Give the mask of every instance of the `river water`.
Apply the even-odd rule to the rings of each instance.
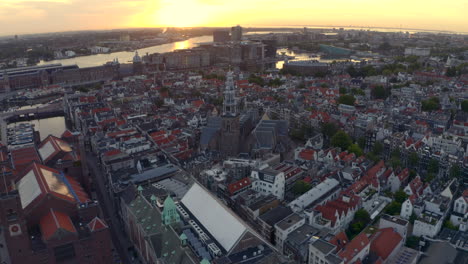
[[[78,57],[67,59],[56,60],[50,61],[41,61],[38,65],[60,63],[63,65],[71,65],[76,64],[81,68],[86,67],[101,66],[107,62],[112,61],[117,58],[120,63],[126,63],[131,62],[136,52],[121,51],[123,52],[117,52],[105,54],[100,54],[85,56]],[[154,46],[137,50],[140,56],[144,56],[146,54],[170,52],[177,49],[185,49],[192,48],[198,46],[198,43],[207,42],[211,42],[214,38],[211,36],[203,36],[199,37],[191,38],[187,40]]]
[[[56,117],[48,118],[37,120],[26,121],[14,123],[7,125],[10,127],[21,124],[22,123],[27,123],[34,124],[35,128],[34,127],[35,130],[40,132],[40,136],[41,140],[45,139],[47,136],[52,135],[57,136],[55,137],[60,137],[66,129],[65,120],[63,116],[59,116],[61,117]]]

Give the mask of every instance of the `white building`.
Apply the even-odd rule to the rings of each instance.
[[[411,55],[423,57],[424,56],[429,56],[431,51],[430,48],[421,48],[417,47],[413,48],[410,47],[405,49],[405,56],[411,56]]]
[[[426,211],[425,210],[417,220],[415,220],[413,227],[413,235],[416,236],[420,236],[435,237],[439,232],[442,226],[444,218],[440,215]]]
[[[388,180],[388,185],[390,186],[390,190],[393,192],[395,192],[399,190],[404,182],[407,182],[409,175],[409,169],[407,168],[397,175],[393,172],[392,173],[389,177]]]
[[[344,264],[344,261],[334,253],[336,246],[322,239],[316,239],[315,241],[309,244],[309,260],[308,264]]]
[[[75,57],[76,55],[77,54],[73,51],[67,50],[69,51],[65,51],[65,56],[68,57]]]
[[[450,135],[442,135],[440,136],[434,137],[430,137],[428,143],[428,145],[434,149],[436,151],[441,151],[454,155],[458,153],[459,151],[463,151],[463,149],[461,145],[462,141],[459,137]]]
[[[110,48],[97,46],[95,46],[91,48],[91,52],[96,54],[99,53],[106,53],[110,52]]]
[[[468,230],[468,190],[465,190],[462,195],[457,199],[455,201],[453,206],[453,210],[451,215],[450,220],[455,226],[459,226],[460,231],[464,231]]]
[[[405,219],[408,220],[411,216],[413,213],[414,206],[413,204],[414,200],[413,202],[410,198],[407,198],[403,203],[401,207],[400,216]]]
[[[336,179],[332,178],[327,178],[322,182],[315,186],[311,189],[294,200],[288,205],[294,212],[301,212],[305,208],[315,202],[321,199],[321,203],[324,203],[337,197],[340,190],[339,183]]]
[[[306,223],[306,219],[295,213],[294,213],[284,219],[276,224],[275,225],[275,238],[276,246],[281,253],[283,253],[283,249],[284,243],[290,233],[291,233]]]
[[[386,214],[383,214],[380,219],[379,222],[379,229],[390,228],[392,228],[402,236],[404,242],[406,240],[408,228],[408,221],[405,220],[395,216],[391,216]]]
[[[251,173],[251,177],[253,182],[251,187],[256,191],[266,195],[270,194],[276,196],[280,200],[284,200],[285,188],[285,177],[284,173],[268,168],[259,170],[253,170]]]

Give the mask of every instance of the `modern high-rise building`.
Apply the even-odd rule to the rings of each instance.
[[[230,41],[231,39],[230,35],[229,30],[216,30],[214,31],[213,32],[213,42],[221,42],[221,43]]]
[[[242,39],[243,30],[241,26],[237,25],[239,26],[232,27],[231,30],[231,40],[234,41],[241,41]]]

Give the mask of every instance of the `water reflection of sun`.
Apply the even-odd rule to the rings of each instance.
[[[176,42],[175,45],[175,47],[173,48],[178,49],[187,49],[189,46],[189,41],[179,41],[181,42]]]

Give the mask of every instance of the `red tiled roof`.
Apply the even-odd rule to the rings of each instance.
[[[68,130],[66,130],[62,133],[61,138],[66,138],[73,137],[73,135],[71,131],[67,129]]]
[[[47,138],[42,141],[39,147],[40,152],[42,148],[43,148],[49,141],[54,149],[54,152],[49,154],[47,157],[42,157],[44,163],[46,163],[50,160],[56,155],[61,152],[72,152],[72,150],[69,144],[63,140],[52,135],[49,135]]]
[[[370,242],[367,236],[364,232],[362,232],[352,240],[343,250],[338,253],[338,257],[339,256],[344,260],[345,264],[350,262],[356,255],[368,246]]]
[[[331,221],[333,226],[335,225],[337,214],[339,218],[340,217],[352,210],[356,208],[360,201],[360,197],[352,194],[346,194],[349,198],[349,202],[345,202],[343,199],[344,194],[336,200],[326,202],[324,205],[319,205],[314,209],[322,213],[322,217]]]
[[[309,160],[309,161],[314,159],[315,150],[311,149],[306,149],[302,150],[299,154],[299,157],[304,160]]]
[[[197,101],[192,101],[192,106],[198,108],[200,108],[204,103],[204,101],[202,100],[195,100]]]
[[[238,191],[251,185],[251,181],[250,178],[247,177],[235,182],[228,185],[228,191],[229,191],[231,195]]]
[[[65,175],[65,179],[68,181],[69,185],[68,187],[61,178],[59,171],[43,165],[37,163],[33,163],[30,168],[24,175],[26,175],[32,170],[37,180],[39,187],[41,191],[41,197],[43,197],[47,194],[49,194],[60,199],[68,201],[74,203],[78,203],[78,202],[72,192],[73,191],[76,195],[80,202],[85,202],[90,201],[88,194],[83,190],[81,185],[73,178]]]
[[[92,109],[92,114],[98,113],[101,112],[107,112],[111,111],[111,109],[107,107],[103,107],[105,108],[100,108]]]
[[[27,167],[27,166],[33,162],[37,162],[41,163],[42,162],[40,157],[35,147],[26,147],[19,149],[11,150],[12,162],[15,167],[16,171],[20,171]]]
[[[385,165],[385,164],[383,160],[380,160],[379,163],[374,166],[367,171],[367,175],[376,176],[379,171],[386,166]]]
[[[335,250],[339,251],[344,247],[346,246],[349,241],[349,240],[345,232],[343,231],[342,231],[335,236],[328,242],[336,246],[338,248]]]
[[[58,231],[64,231],[70,233],[76,234],[77,232],[69,216],[61,212],[53,210],[51,207],[50,211],[40,219],[40,226],[42,235],[45,240],[50,240],[56,233],[59,237],[61,235]]]
[[[89,103],[94,102],[96,101],[96,97],[92,96],[82,96],[84,97],[80,97],[79,100],[82,103]]]
[[[398,173],[398,177],[400,181],[401,182],[405,181],[408,178],[409,174],[409,170],[410,169],[406,168],[399,174]]]
[[[108,151],[104,153],[104,156],[108,157],[111,156],[117,155],[123,153],[118,149],[114,149],[109,151]]]
[[[402,236],[392,228],[385,228],[379,230],[375,235],[372,241],[370,250],[380,257],[385,261],[388,257],[396,248],[402,240]]]

